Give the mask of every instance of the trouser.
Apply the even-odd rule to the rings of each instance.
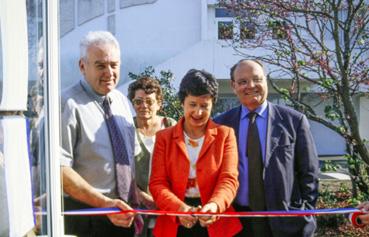
[[[268,218],[260,217],[241,217],[240,220],[242,224],[243,228],[241,232],[236,235],[236,237],[273,237],[272,233],[268,220]],[[253,211],[247,206],[241,206],[235,203],[234,202],[233,206],[237,212],[242,212]]]
[[[75,235],[79,237],[107,237],[105,236],[114,237],[134,237],[134,227],[124,228],[116,226],[105,216],[72,216],[64,215],[65,229],[65,233],[71,235]],[[64,198],[64,210],[75,210],[88,208],[92,208],[92,207],[74,200],[68,197]]]

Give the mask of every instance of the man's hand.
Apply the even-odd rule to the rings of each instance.
[[[136,214],[128,212],[130,213],[119,214],[115,214],[107,215],[107,216],[109,219],[114,225],[126,228],[129,228],[132,224]],[[132,208],[127,204],[121,200],[119,199],[113,199],[109,201],[108,201],[106,206],[104,207],[117,207],[122,210],[132,210]]]
[[[199,217],[200,225],[203,227],[207,227],[215,222],[218,218],[215,216],[201,216],[203,217]],[[211,202],[204,205],[204,207],[199,211],[202,212],[217,213],[219,208],[215,202]]]
[[[85,203],[93,207],[116,207],[122,210],[132,210],[132,208],[126,203],[119,199],[112,199],[98,192],[88,183],[75,171],[70,167],[63,166],[61,170],[63,175],[63,180],[62,180],[64,192],[68,194],[73,198],[83,203]],[[131,226],[135,215],[134,213],[127,213],[123,214],[112,214],[107,216],[113,224],[126,228]]]

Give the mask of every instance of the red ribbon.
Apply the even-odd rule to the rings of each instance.
[[[309,216],[325,215],[342,214],[363,214],[365,213],[356,208],[348,208],[326,209],[303,210],[283,211],[269,211],[247,212],[230,212],[216,213],[192,212],[169,211],[159,210],[144,210],[140,209],[128,210],[121,210],[117,208],[114,207],[110,208],[94,208],[78,210],[66,211],[62,214],[67,215],[103,215],[118,214],[131,213],[147,215],[151,215],[160,216],[164,215],[171,216],[211,216],[215,215],[219,217],[286,217]]]

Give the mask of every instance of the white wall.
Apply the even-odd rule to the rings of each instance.
[[[176,78],[175,86],[177,86],[182,77],[188,69],[193,68],[204,69],[212,73],[219,79],[229,79],[229,68],[241,58],[229,45],[229,42],[217,40],[217,28],[214,5],[208,5],[205,23],[201,18],[201,10],[205,0],[159,0],[154,3],[130,7],[122,9],[119,8],[119,1],[116,1],[116,10],[108,14],[105,9],[105,14],[76,28],[61,38],[61,65],[62,87],[69,85],[80,78],[78,67],[79,43],[80,38],[90,30],[107,30],[107,16],[115,15],[115,30],[117,38],[121,44],[122,54],[122,77],[121,84],[125,84],[122,88],[125,92],[128,82],[128,72],[138,73],[148,66],[153,66],[158,70],[171,70]],[[344,150],[344,141],[332,131],[323,128],[318,124],[313,123],[312,128],[317,139],[318,147],[321,154],[342,154]],[[248,49],[246,53],[264,55],[271,53],[261,49],[256,49],[252,51]],[[368,110],[362,111],[361,118],[369,117]],[[361,121],[361,129],[366,131],[367,126]],[[201,40],[201,32],[205,33],[205,40]],[[369,137],[368,132],[364,132],[362,136]],[[332,145],[327,145],[326,140],[332,141]],[[208,29],[200,29],[203,25]],[[267,66],[268,71],[274,69]],[[365,107],[369,104],[364,102]],[[208,0],[208,4],[213,2]]]
[[[116,35],[121,45],[122,55],[122,82],[127,80],[128,72],[138,73],[148,66],[154,66],[179,53],[197,42],[201,40],[201,1],[197,0],[159,0],[153,4],[141,5],[122,9],[116,8],[115,15]],[[107,30],[107,14],[105,10],[105,14],[86,23],[77,27],[72,31],[68,33],[61,38],[61,65],[62,87],[69,85],[80,77],[78,69],[79,41],[83,35],[92,30]]]

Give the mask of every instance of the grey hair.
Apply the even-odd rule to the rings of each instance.
[[[110,32],[106,31],[90,31],[81,39],[80,44],[80,58],[86,58],[88,48],[92,45],[112,45],[116,47],[119,53],[120,53],[120,48],[119,44],[117,40]]]

